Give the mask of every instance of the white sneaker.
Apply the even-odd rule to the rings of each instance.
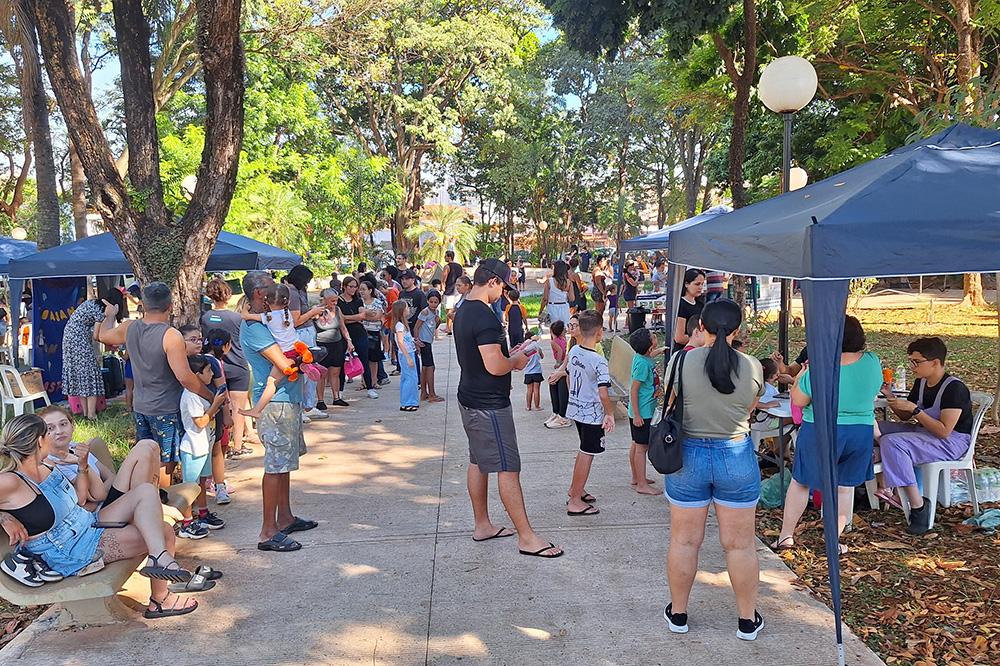
[[[314,407],[314,408],[304,411],[304,415],[311,420],[320,420],[329,418],[328,414]]]
[[[378,399],[379,395],[377,391],[373,388],[368,390],[368,397],[371,399]]]
[[[301,421],[304,425],[305,424],[311,423],[311,420],[304,412],[301,416]]]
[[[216,503],[221,505],[224,504],[228,504],[231,502],[231,498],[227,488],[226,484],[215,484],[215,491]]]

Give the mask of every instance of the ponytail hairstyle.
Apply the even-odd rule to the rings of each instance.
[[[232,339],[231,334],[220,328],[214,328],[209,330],[205,341],[205,346],[207,351],[221,361],[225,355],[224,348],[226,345],[231,343]]]
[[[407,312],[409,304],[406,300],[400,299],[393,303],[391,310],[391,320],[393,331],[393,335],[395,335],[395,325],[400,322],[404,322],[404,326],[407,326]]]
[[[701,314],[701,324],[708,333],[717,336],[708,353],[704,367],[713,387],[722,394],[731,394],[735,391],[734,376],[739,376],[739,354],[730,345],[727,339],[729,335],[738,330],[742,322],[742,311],[736,303],[727,299],[719,299],[705,306]]]
[[[47,434],[47,425],[41,417],[34,414],[26,414],[16,417],[5,424],[0,432],[0,472],[10,472],[16,469],[28,458],[34,455],[38,451],[40,439]]]

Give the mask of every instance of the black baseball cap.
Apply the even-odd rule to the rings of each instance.
[[[489,258],[481,261],[475,271],[485,270],[493,276],[499,278],[507,288],[512,290],[517,288],[510,282],[511,274],[511,269],[505,262],[495,258]]]
[[[415,272],[411,270],[405,270],[400,273],[398,280],[407,279],[417,280],[417,276]]]

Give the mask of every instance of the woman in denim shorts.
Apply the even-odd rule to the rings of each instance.
[[[683,367],[683,466],[679,471],[664,477],[665,494],[671,505],[668,574],[671,602],[663,612],[671,632],[686,633],[688,600],[698,568],[697,562],[710,506],[714,504],[731,583],[735,592],[738,615],[738,638],[753,641],[763,626],[763,619],[755,609],[759,578],[759,565],[755,547],[755,510],[760,490],[760,473],[749,435],[749,415],[764,390],[763,370],[758,360],[732,349],[731,344],[741,324],[742,312],[737,304],[729,300],[719,300],[704,307],[699,326],[706,336],[706,346],[687,351]],[[676,353],[671,363],[676,363],[680,356]],[[672,391],[676,396],[677,378]]]

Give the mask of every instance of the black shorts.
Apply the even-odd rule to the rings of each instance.
[[[347,347],[346,341],[342,339],[340,341],[331,343],[317,343],[327,352],[325,357],[318,363],[325,368],[341,368],[344,364]]]
[[[245,392],[249,391],[250,379],[250,374],[248,369],[243,366],[230,363],[224,363],[224,368],[227,387],[229,391]]]
[[[368,362],[379,362],[384,360],[385,358],[382,348],[381,337],[380,333],[368,331]]]
[[[589,455],[599,455],[605,451],[605,433],[602,426],[598,425],[575,422],[580,439],[580,451]]]
[[[521,472],[521,465],[515,426],[511,406],[498,410],[486,410],[470,408],[460,404],[459,409],[469,444],[469,459],[471,464],[477,465],[481,473],[485,474],[501,472]]]
[[[533,373],[524,375],[524,385],[537,384],[541,384],[544,379],[542,373]]]
[[[433,344],[425,342],[423,347],[420,348],[420,362],[422,367],[434,367],[434,361],[432,345]]]
[[[637,427],[631,419],[629,419],[630,425],[632,441],[641,445],[648,445],[649,441],[651,419],[643,419],[642,426]]]

